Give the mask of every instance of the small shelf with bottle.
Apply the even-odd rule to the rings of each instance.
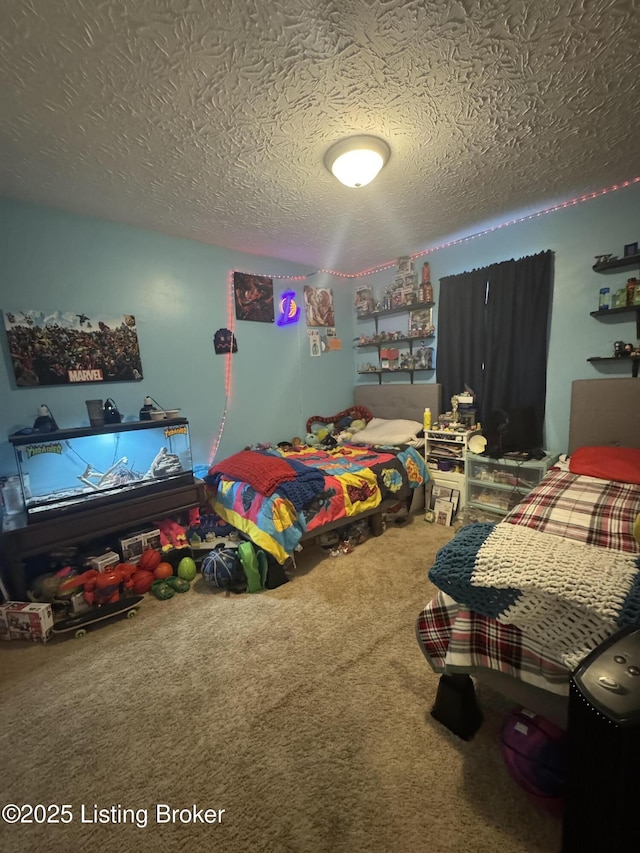
[[[599,309],[591,312],[589,315],[599,320],[613,318],[614,322],[624,319],[627,314],[631,320],[635,314],[636,326],[636,336],[640,341],[640,282],[635,277],[628,279],[626,286],[611,294],[608,287],[601,289],[601,303]],[[586,360],[595,365],[603,364],[615,365],[621,367],[631,366],[631,377],[638,377],[640,365],[640,342],[631,354],[624,351],[621,355],[617,353],[618,342],[616,348],[616,353],[609,356],[596,356],[590,357]],[[592,269],[599,273],[614,273],[624,268],[635,267],[640,268],[640,253],[634,253],[617,259],[607,255],[597,256],[597,260]],[[626,304],[619,303],[626,298]]]

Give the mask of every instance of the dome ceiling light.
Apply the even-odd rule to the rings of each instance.
[[[377,137],[366,135],[358,135],[338,141],[330,147],[325,156],[325,164],[328,170],[344,185],[353,188],[363,187],[372,182],[389,159],[391,152],[387,142]]]

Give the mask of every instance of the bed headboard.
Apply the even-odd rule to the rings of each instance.
[[[354,386],[354,401],[356,405],[364,406],[370,410],[375,417],[390,419],[410,419],[422,423],[425,408],[430,408],[433,421],[441,412],[441,385],[436,383],[409,384],[405,383],[389,383],[385,384],[365,384]]]
[[[599,378],[584,380],[573,380],[572,385],[568,452],[571,453],[580,446],[589,445],[616,445],[626,447],[640,448],[640,378]]]

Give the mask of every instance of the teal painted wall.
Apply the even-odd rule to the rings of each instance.
[[[61,428],[88,424],[84,400],[96,396],[114,398],[126,420],[135,420],[146,393],[168,407],[179,407],[191,423],[194,463],[208,464],[225,410],[225,358],[214,354],[212,340],[215,330],[228,324],[228,280],[231,269],[275,275],[300,275],[310,271],[288,263],[260,258],[154,232],[0,199],[0,309],[21,310],[133,313],[137,317],[144,381],[37,388],[15,388],[4,335],[0,336],[4,364],[0,370],[0,475],[15,471],[14,453],[6,437],[17,429],[33,424],[40,403],[50,405]],[[434,319],[437,328],[438,278],[497,261],[552,249],[555,257],[555,283],[549,350],[546,446],[563,451],[567,447],[571,380],[630,373],[628,365],[612,365],[597,369],[587,362],[588,356],[611,354],[614,340],[636,341],[635,323],[631,315],[602,322],[588,316],[597,306],[600,286],[620,287],[638,269],[603,275],[591,271],[595,253],[623,254],[623,244],[640,240],[640,185],[635,185],[429,253],[436,304]],[[352,382],[376,381],[356,375],[358,363],[373,358],[373,350],[353,350],[352,339],[370,330],[353,316],[353,292],[358,283],[370,283],[378,294],[393,278],[393,269],[352,280],[314,274],[308,284],[333,288],[337,332],[344,349],[311,359],[304,321],[295,327],[281,328],[268,324],[236,322],[239,350],[233,357],[231,397],[216,460],[258,441],[278,441],[303,434],[308,416],[338,412],[352,402]],[[301,295],[303,283],[274,279],[277,296],[291,285]],[[384,328],[400,328],[407,318],[386,318]],[[435,373],[419,375],[419,381],[435,382]],[[406,381],[406,374],[384,380]]]
[[[0,198],[0,308],[4,311],[32,310],[135,314],[145,379],[133,382],[16,388],[5,335],[1,332],[0,400],[0,475],[15,471],[14,452],[6,437],[22,427],[33,425],[40,403],[48,404],[61,428],[89,425],[85,399],[112,397],[126,420],[136,420],[145,395],[151,395],[166,408],[178,408],[190,420],[194,464],[207,464],[225,411],[225,356],[214,355],[213,336],[217,329],[228,325],[229,271],[236,270],[271,275],[298,275],[309,271],[288,263],[259,258],[153,232]],[[232,356],[232,391],[217,459],[260,441],[276,442],[304,434],[306,419],[311,415],[336,413],[352,402],[352,298],[349,281],[315,275],[308,284],[333,288],[337,333],[346,342],[342,350],[311,359],[303,313],[300,325],[287,327],[251,322],[236,322],[239,352]],[[292,286],[302,296],[302,283],[273,278],[276,296]]]
[[[485,266],[497,261],[529,255],[550,249],[554,254],[554,291],[549,346],[545,435],[547,447],[567,452],[571,382],[576,379],[631,375],[630,363],[607,363],[597,367],[587,362],[588,357],[613,355],[613,341],[637,342],[635,317],[632,313],[599,320],[589,315],[598,308],[599,288],[609,286],[612,290],[623,286],[630,276],[640,277],[639,267],[624,268],[612,273],[597,273],[592,270],[595,254],[610,253],[622,258],[625,244],[640,241],[640,184],[635,184],[565,208],[505,227],[447,248],[439,249],[414,261],[419,271],[424,260],[430,261],[435,303],[434,324],[438,327],[437,307],[440,277]],[[392,280],[394,269],[359,280],[373,285],[377,297]],[[354,336],[371,333],[372,323],[354,321]],[[395,316],[384,319],[385,328],[396,329],[406,320]],[[374,353],[370,350],[357,350],[356,363],[372,359]],[[418,374],[420,381],[435,381],[435,371],[431,374]],[[501,224],[494,222],[481,225],[478,232]],[[355,374],[357,382],[378,381]],[[513,219],[528,215],[529,211],[510,214]],[[453,235],[448,241],[454,241],[464,235]],[[426,241],[421,250],[432,248]]]

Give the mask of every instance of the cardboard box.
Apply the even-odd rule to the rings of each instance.
[[[141,532],[137,532],[119,540],[120,549],[123,562],[135,564],[139,562],[144,546],[144,534]]]
[[[10,601],[0,605],[0,639],[11,640],[17,639],[38,640],[45,642],[49,639],[53,629],[53,615],[51,605],[47,603],[21,602]]]
[[[157,550],[161,550],[160,530],[156,528],[143,532],[143,550],[150,548]]]
[[[88,567],[95,569],[99,572],[103,572],[108,568],[118,565],[121,562],[120,557],[117,553],[109,549],[107,552],[96,556],[89,557],[85,562]]]

